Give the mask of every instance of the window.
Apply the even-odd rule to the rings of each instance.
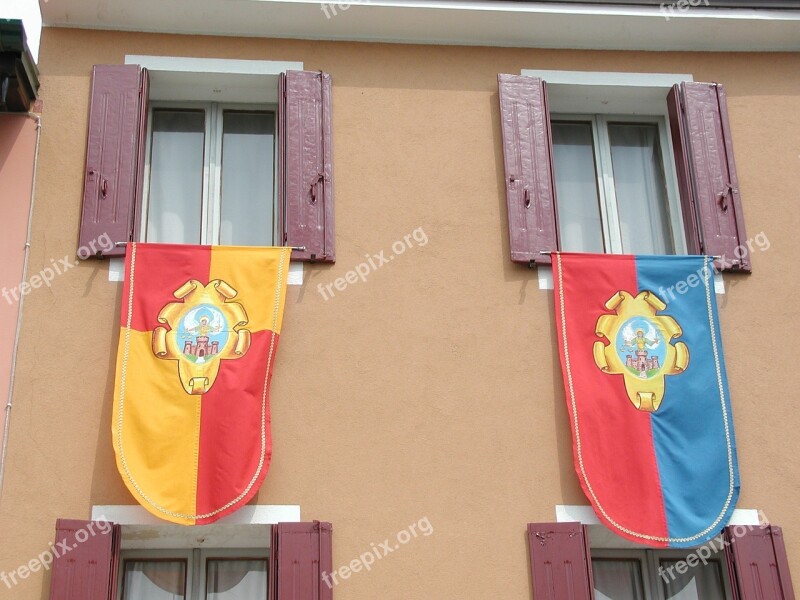
[[[781,528],[773,525],[737,525],[724,528],[722,537],[700,548],[680,550],[668,549],[605,549],[589,548],[589,526],[574,522],[528,523],[528,540],[534,600],[713,600],[767,598],[778,600],[794,600],[794,595],[783,536]],[[610,545],[617,545],[619,539],[603,527],[595,526],[594,536]]]
[[[657,550],[606,550],[592,549],[591,559],[595,596],[595,600],[730,600],[731,596],[728,573],[723,554],[689,566],[686,561],[691,551]],[[721,541],[716,544],[721,547]]]
[[[658,74],[543,72],[555,81],[551,88],[542,76],[498,75],[511,255],[512,261],[530,265],[549,264],[551,251],[574,251],[658,254],[688,253],[718,256],[718,269],[750,272],[749,257],[740,251],[746,238],[728,118],[726,94],[723,85],[674,80],[675,76]]]
[[[87,598],[102,600],[264,600],[279,598],[283,600],[332,600],[332,588],[323,581],[322,574],[332,572],[332,528],[330,523],[320,521],[281,523],[269,525],[248,523],[234,524],[215,524],[199,528],[170,525],[120,525],[108,522],[58,519],[54,547],[71,549],[54,557],[50,587],[50,600],[71,600]],[[219,548],[232,543],[250,547],[241,549]],[[195,548],[200,543],[218,548]]]
[[[105,236],[115,242],[112,249],[98,253],[98,257],[123,256],[128,241],[232,245],[276,245],[296,247],[291,259],[335,263],[331,122],[331,78],[326,73],[297,70],[299,64],[282,62],[135,56],[140,64],[94,65],[79,247],[97,247],[91,242]]]
[[[680,206],[673,180],[674,167],[669,159],[669,146],[664,118],[658,116],[642,117],[598,115],[555,115],[551,120],[555,185],[558,194],[557,213],[560,247],[562,251],[627,253],[632,254],[672,254],[685,252]]]
[[[274,107],[209,103],[176,105],[157,104],[150,109],[144,179],[145,183],[140,241],[225,245],[273,245],[275,237],[276,211],[276,115]]]
[[[191,550],[123,551],[121,558],[121,575],[118,582],[118,600],[248,600],[254,598],[267,598],[268,579],[267,575],[268,558],[266,549],[195,549]]]

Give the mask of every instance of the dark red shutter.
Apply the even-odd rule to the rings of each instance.
[[[531,570],[534,596],[534,600],[593,600],[593,590],[588,533],[581,523],[534,523],[528,525]]]
[[[97,241],[105,234],[114,242],[129,242],[133,237],[135,206],[141,182],[140,140],[144,139],[142,132],[146,124],[147,76],[145,71],[136,65],[95,65],[93,72],[82,213],[80,226],[79,257],[86,258],[87,251],[81,249],[99,250],[103,243]],[[126,248],[121,246],[102,252],[102,256],[123,256]]]
[[[332,172],[331,79],[329,74],[320,72],[288,71],[280,77],[279,118],[280,157],[281,163],[279,182],[281,202],[279,219],[282,229],[283,243],[288,246],[305,247],[305,252],[294,251],[292,259],[335,263],[333,184]]]
[[[56,525],[56,534],[53,552],[58,555],[53,562],[50,595],[50,600],[112,600],[116,597],[117,571],[119,562],[120,536],[120,529],[118,525],[93,521],[58,519]]]
[[[725,528],[726,549],[732,588],[736,588],[738,600],[795,600],[781,527],[769,525],[752,529],[739,526]]]
[[[750,272],[749,252],[736,249],[747,241],[731,138],[725,89],[721,84],[684,82],[675,86],[668,96],[668,106],[687,236],[690,251],[724,257],[717,264],[727,270]]]
[[[270,569],[270,600],[333,600],[333,588],[323,581],[323,574],[330,574],[332,570],[332,528],[330,523],[316,521],[304,523],[283,523],[272,526]],[[333,584],[332,578],[327,579]]]
[[[550,256],[540,253],[558,250],[556,202],[552,156],[552,137],[545,82],[539,78],[501,74],[498,77],[500,107],[504,154],[510,244],[512,261],[529,264],[550,262]]]

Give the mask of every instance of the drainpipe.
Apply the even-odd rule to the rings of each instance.
[[[2,448],[0,452],[0,498],[2,498],[2,492],[7,451],[7,446],[16,370],[17,352],[21,333],[23,304],[25,296],[20,294],[16,329],[13,348],[9,387],[2,431]],[[41,129],[41,116],[30,112],[26,116],[36,122],[36,139],[29,213],[26,239],[24,250],[23,272],[21,281],[26,281],[31,243],[31,230],[37,174],[39,149]],[[10,115],[19,116],[20,113],[0,113],[0,115]]]

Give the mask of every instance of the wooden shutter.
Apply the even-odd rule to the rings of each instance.
[[[56,524],[56,535],[53,553],[57,555],[53,562],[50,595],[50,600],[113,600],[116,596],[117,574],[120,544],[120,527],[111,523],[103,522],[59,519]]]
[[[585,527],[579,523],[534,523],[528,525],[531,570],[534,596],[534,600],[593,600],[593,588],[588,533]]]
[[[332,528],[330,523],[315,521],[304,523],[283,523],[272,526],[269,582],[270,600],[333,600],[333,590],[322,578],[322,573],[329,574],[332,570]]]
[[[725,528],[724,532],[731,585],[736,591],[737,600],[794,600],[794,594],[789,571],[788,561],[781,528],[776,526],[770,525],[751,529],[739,526]]]
[[[280,76],[279,113],[280,185],[280,215],[283,243],[290,246],[305,247],[305,252],[294,251],[292,259],[335,263],[334,217],[332,163],[331,76],[325,72],[289,71]]]
[[[550,256],[542,253],[558,250],[556,202],[552,156],[552,137],[545,82],[539,78],[501,74],[498,77],[500,107],[503,141],[510,244],[512,261],[529,264],[538,263],[550,263]]]
[[[80,228],[79,249],[100,249],[104,234],[113,242],[127,242],[133,239],[137,199],[141,194],[141,175],[144,132],[147,115],[147,73],[137,65],[94,65],[92,83],[83,200]],[[125,252],[124,245],[102,252],[102,256],[122,256]],[[80,251],[78,256],[85,259],[88,251]]]
[[[731,138],[725,89],[721,84],[688,82],[683,82],[672,89],[668,96],[668,107],[687,237],[690,251],[723,257],[717,266],[730,271],[751,271],[749,253],[736,249],[747,241]]]

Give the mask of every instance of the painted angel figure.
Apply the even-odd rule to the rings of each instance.
[[[624,343],[620,350],[625,351],[632,351],[645,352],[649,348],[654,348],[658,347],[660,343],[660,339],[652,324],[648,323],[648,327],[647,336],[641,327],[634,331],[631,323],[628,323],[623,330]]]

